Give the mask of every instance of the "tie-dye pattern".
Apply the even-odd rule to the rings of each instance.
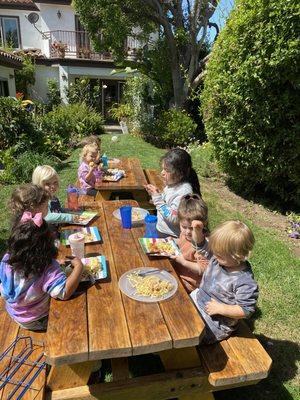
[[[55,260],[44,270],[42,275],[38,277],[32,276],[25,278],[17,272],[13,271],[11,267],[8,263],[9,255],[5,254],[0,264],[0,286],[1,296],[5,299],[7,311],[13,319],[20,323],[26,323],[37,320],[49,314],[50,297],[63,299],[65,293],[66,279],[67,279],[58,262]]]

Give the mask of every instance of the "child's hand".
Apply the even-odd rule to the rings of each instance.
[[[156,186],[155,186],[151,184],[146,184],[148,185],[144,185],[145,188],[149,195],[155,194],[159,193],[159,191]]]
[[[89,170],[90,172],[97,168],[98,167],[96,163],[92,162],[90,162],[89,165]]]
[[[71,260],[71,264],[75,271],[77,269],[83,271],[84,266],[79,258],[75,257],[75,258]]]
[[[206,303],[205,307],[205,311],[206,311],[209,316],[220,314],[221,316],[223,312],[223,304],[222,304],[218,302],[214,299],[213,298],[207,303]]]
[[[170,255],[169,257],[173,260],[177,262],[177,263],[183,265],[181,266],[185,266],[186,262],[185,258],[181,255],[183,254],[178,254],[180,255]]]
[[[204,237],[203,230],[204,226],[202,221],[197,220],[193,220],[191,223],[191,225],[193,229],[192,234],[192,238],[195,243],[200,243],[203,241]]]

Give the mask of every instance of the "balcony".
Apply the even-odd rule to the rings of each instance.
[[[83,31],[69,31],[57,30],[55,31],[44,32],[45,36],[49,39],[49,52],[50,58],[71,58],[104,61],[113,61],[113,56],[109,51],[99,52],[95,52],[93,48],[87,32]],[[128,52],[128,58],[132,58],[132,56],[140,46],[136,39],[128,37],[125,46]]]

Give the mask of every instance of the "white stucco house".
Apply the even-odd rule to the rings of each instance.
[[[110,75],[115,68],[114,62],[109,52],[103,53],[96,53],[93,49],[88,36],[84,29],[69,0],[0,0],[0,48],[11,47],[17,50],[31,51],[37,54],[36,61],[36,82],[31,91],[31,98],[47,102],[47,80],[52,79],[58,80],[62,100],[65,101],[65,88],[77,79],[83,76],[95,79],[102,89],[101,96],[101,111],[106,118],[107,113],[112,104],[120,101],[123,85],[126,75],[121,73]],[[128,48],[133,50],[135,45],[134,40],[128,39]]]
[[[10,53],[0,50],[0,96],[9,96],[14,97],[16,96],[15,75],[15,70],[22,68],[22,60],[18,57]]]

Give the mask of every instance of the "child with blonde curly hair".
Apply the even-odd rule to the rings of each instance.
[[[201,343],[211,343],[225,339],[237,328],[238,319],[249,318],[255,310],[255,306],[258,296],[258,286],[253,276],[251,266],[247,259],[254,245],[254,235],[245,223],[233,220],[225,222],[217,227],[210,236],[209,243],[209,247],[213,255],[207,268],[204,272],[199,289],[194,290],[190,295],[205,322],[206,328],[206,334]]]
[[[95,171],[98,169],[99,151],[98,147],[94,144],[88,144],[83,147],[81,154],[81,163],[78,169],[78,176],[80,187],[86,191],[88,195],[92,195],[94,196],[97,192],[95,188],[96,178]]]

